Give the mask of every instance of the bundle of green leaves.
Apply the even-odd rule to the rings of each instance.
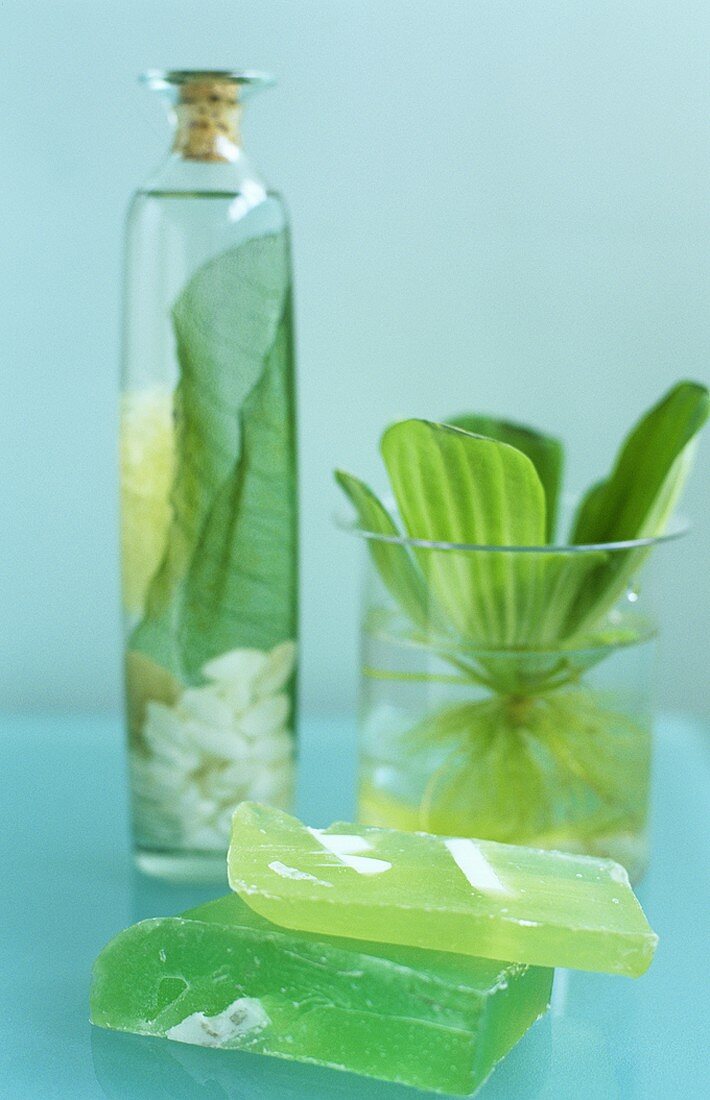
[[[287,238],[283,232],[251,239],[212,258],[195,272],[180,294],[171,312],[180,378],[175,394],[176,468],[170,498],[172,517],[162,560],[149,585],[144,615],[131,635],[130,647],[183,684],[201,683],[204,663],[230,649],[246,646],[267,650],[295,636],[295,468],[293,458],[293,406],[291,390],[291,304]]]
[[[466,647],[535,651],[579,647],[604,626],[605,617],[638,572],[654,540],[665,531],[691,467],[696,439],[710,412],[710,397],[705,386],[689,381],[678,383],[636,424],[622,444],[609,474],[581,496],[565,546],[554,542],[563,467],[563,446],[557,439],[522,425],[475,414],[457,416],[442,424],[414,418],[393,424],[382,436],[381,450],[396,504],[396,513],[390,512],[365,483],[339,470],[334,476],[356,509],[359,527],[370,536],[369,549],[384,584],[421,637]]]

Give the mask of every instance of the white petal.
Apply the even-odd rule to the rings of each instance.
[[[292,735],[288,732],[282,730],[275,734],[256,739],[251,746],[250,760],[259,764],[266,763],[271,764],[288,760],[292,757],[294,749],[294,743]]]
[[[162,718],[158,721],[150,718],[144,729],[144,737],[153,759],[160,760],[167,766],[175,767],[179,772],[188,772],[193,770],[199,765],[199,757],[192,746],[188,743],[182,722],[173,716],[169,721]]]
[[[165,763],[155,757],[149,763],[145,778],[154,788],[158,792],[170,792],[171,796],[183,789],[189,781],[189,773],[178,770],[173,764]]]
[[[242,680],[228,683],[214,684],[214,690],[218,691],[221,698],[232,714],[239,715],[248,708],[255,698],[252,680]]]
[[[246,682],[251,684],[267,663],[267,654],[262,650],[246,648],[232,650],[212,659],[204,665],[202,671],[204,676],[208,679],[222,683]]]
[[[191,822],[198,822],[202,824],[212,824],[218,809],[217,804],[213,799],[207,798],[195,783],[185,788],[181,795],[176,812],[185,820]]]
[[[225,727],[217,727],[211,724],[193,720],[186,723],[186,731],[190,741],[194,745],[204,753],[221,760],[240,761],[247,758],[249,751],[249,746],[239,731],[233,728]]]
[[[146,705],[146,715],[143,732],[146,740],[150,745],[157,745],[161,743],[174,744],[180,744],[185,742],[185,738],[181,720],[172,708],[160,702],[151,700]]]
[[[286,694],[281,693],[260,700],[247,709],[239,718],[239,727],[248,737],[259,738],[280,729],[287,720],[290,709],[290,700]]]
[[[219,769],[211,769],[205,778],[204,783],[205,793],[219,802],[231,801],[238,802],[245,796],[242,792],[246,790],[254,775],[254,767],[246,762],[225,768]]]
[[[256,678],[254,683],[255,695],[260,698],[277,693],[284,687],[294,671],[296,659],[296,645],[292,640],[279,644],[269,653],[266,665]]]
[[[216,725],[230,725],[232,718],[232,710],[225,700],[219,696],[213,686],[187,689],[180,698],[177,709],[182,717],[196,719],[203,722],[212,723]]]
[[[227,765],[218,772],[220,785],[226,789],[236,789],[250,780],[253,770],[253,765],[248,761]]]
[[[192,749],[181,744],[169,744],[165,741],[151,747],[154,755],[154,759],[184,775],[188,774],[196,770],[200,764],[200,755]]]
[[[265,801],[288,808],[291,802],[294,774],[292,764],[282,764],[275,767],[264,768],[258,773],[250,787],[248,793],[249,800]]]

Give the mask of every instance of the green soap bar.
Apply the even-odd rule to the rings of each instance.
[[[329,1066],[404,1084],[459,1095],[473,1092],[549,1004],[553,971],[459,955],[290,932],[268,923],[233,893],[178,917],[146,920],[123,931],[106,946],[95,962],[91,994],[91,1021],[99,1026],[212,1047],[236,1048]]]
[[[259,913],[279,925],[319,933],[443,950],[546,967],[565,967],[639,977],[650,965],[657,941],[632,890],[625,870],[613,861],[504,844],[340,823],[323,830],[310,829],[288,814],[259,804],[244,802],[234,814],[228,864],[230,885]]]

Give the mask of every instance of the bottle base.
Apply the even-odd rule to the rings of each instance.
[[[227,883],[226,851],[219,852],[192,850],[167,850],[143,848],[138,847],[134,853],[134,860],[139,871],[151,877],[174,883]]]

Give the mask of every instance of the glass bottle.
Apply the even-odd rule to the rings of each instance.
[[[165,95],[175,130],[172,151],[149,182],[132,197],[127,226],[121,424],[122,583],[126,650],[126,701],[134,841],[138,866],[150,873],[189,880],[223,876],[231,816],[237,802],[248,797],[288,808],[292,801],[294,757],[293,719],[297,616],[297,531],[291,276],[287,217],[280,196],[269,189],[243,151],[239,124],[244,99],[271,78],[252,72],[150,71],[143,82]]]

